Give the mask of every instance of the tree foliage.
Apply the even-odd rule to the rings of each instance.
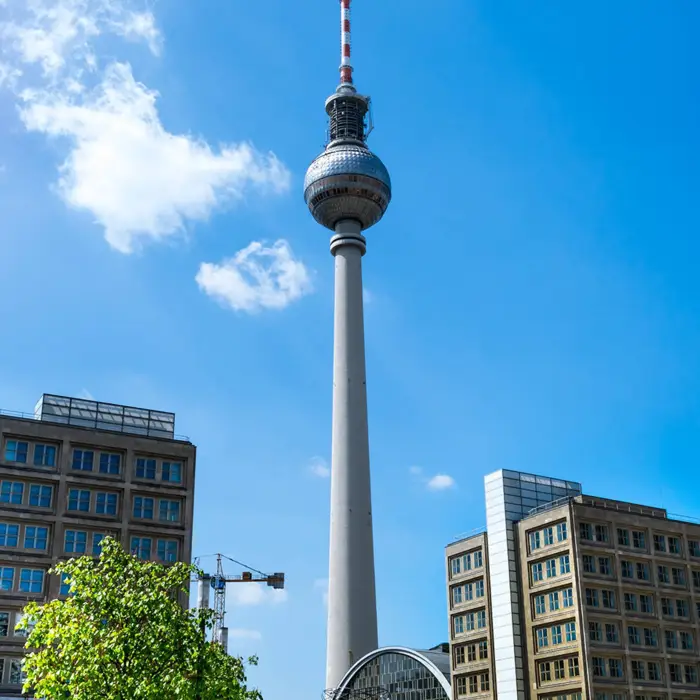
[[[213,611],[187,611],[181,605],[178,598],[188,591],[194,567],[182,563],[166,566],[140,560],[126,552],[116,540],[108,538],[103,540],[100,558],[82,557],[57,564],[51,572],[63,576],[72,589],[67,600],[56,600],[43,604],[29,603],[20,626],[29,632],[26,645],[28,652],[24,666],[26,677],[25,691],[47,700],[260,700],[259,691],[247,689],[243,659],[228,656],[220,645],[206,641],[203,631],[213,629]]]

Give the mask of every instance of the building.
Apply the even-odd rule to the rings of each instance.
[[[449,644],[442,644],[427,650],[416,650],[403,647],[386,647],[372,651],[356,662],[347,672],[331,695],[336,700],[358,700],[363,697],[369,700],[381,700],[385,698],[393,700],[447,700],[451,697]]]
[[[107,534],[118,538],[124,546],[143,558],[167,562],[190,561],[196,448],[188,439],[174,436],[175,414],[44,394],[31,415],[0,413],[0,697],[20,696],[22,648],[25,640],[13,632],[26,601],[54,599],[68,593],[59,579],[46,573],[55,561],[85,554],[98,555],[101,541]]]
[[[455,698],[474,696],[558,700],[700,700],[700,524],[670,518],[664,509],[582,495],[579,484],[503,470],[486,477],[487,531],[452,543],[446,550],[449,604],[451,665]],[[510,600],[496,592],[509,587]]]
[[[340,83],[325,105],[330,124],[325,150],[309,166],[304,181],[304,199],[316,221],[331,231],[330,250],[335,259],[335,284],[330,541],[328,601],[326,688],[336,688],[351,665],[378,647],[369,452],[363,312],[362,260],[366,250],[365,231],[381,220],[391,200],[391,182],[386,166],[367,148],[369,97],[359,94],[353,83],[350,35],[350,0],[340,0],[341,22],[341,50]]]

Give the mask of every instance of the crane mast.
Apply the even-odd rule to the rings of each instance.
[[[285,573],[265,574],[221,554],[217,554],[217,563],[215,575],[203,573],[198,577],[198,609],[209,608],[210,594],[212,588],[214,592],[214,600],[213,607],[215,619],[212,640],[222,645],[226,652],[228,648],[228,629],[225,625],[226,599],[226,589],[228,583],[261,583],[278,590],[284,589],[285,583]],[[224,559],[249,569],[238,576],[225,573],[223,563]]]

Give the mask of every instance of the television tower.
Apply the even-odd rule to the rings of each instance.
[[[359,94],[354,87],[351,60],[350,0],[341,0],[341,51],[340,84],[324,104],[330,123],[327,145],[307,170],[304,186],[305,200],[316,221],[332,231],[330,250],[335,259],[335,284],[330,548],[327,635],[326,688],[335,688],[355,661],[378,647],[368,433],[363,308],[362,260],[366,250],[366,240],[362,233],[381,220],[391,199],[391,185],[388,171],[379,158],[368,149],[366,119],[370,106],[370,98]]]

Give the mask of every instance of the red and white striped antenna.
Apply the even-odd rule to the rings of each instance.
[[[353,69],[351,63],[351,0],[340,0],[341,8],[341,59],[340,72],[341,84],[353,85]]]

